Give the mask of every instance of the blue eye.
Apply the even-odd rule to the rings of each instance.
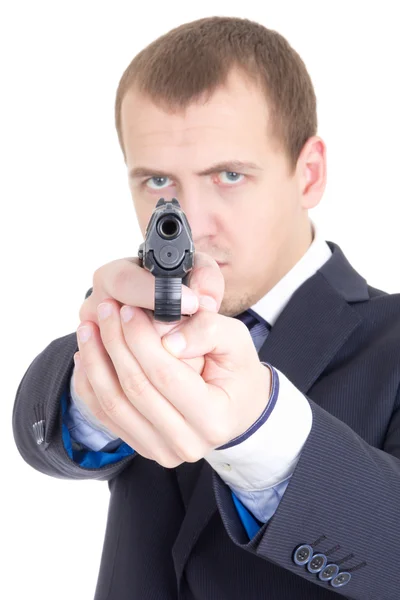
[[[146,180],[145,184],[153,180],[157,181],[158,182],[162,182],[169,179],[170,178],[164,177],[151,177],[150,179]],[[165,186],[159,185],[154,186],[156,187],[149,186],[153,189],[163,189],[161,188]]]
[[[230,176],[228,178],[228,183],[235,183],[238,181],[237,177],[243,177],[243,174],[242,174],[235,172],[224,171],[220,173],[225,173]],[[233,178],[231,177],[232,175],[233,177]]]

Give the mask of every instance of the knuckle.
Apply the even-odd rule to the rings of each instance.
[[[104,424],[107,425],[108,423],[109,417],[106,412],[101,406],[98,402],[96,408],[93,408],[91,412],[92,412],[93,416]]]
[[[119,263],[118,267],[115,268],[115,272],[113,276],[113,285],[116,291],[120,294],[121,290],[129,289],[132,284],[132,272],[127,268],[127,264],[123,262],[118,261]]]
[[[207,335],[211,334],[212,335],[217,332],[218,324],[215,318],[215,314],[211,312],[207,311],[201,311],[196,313],[195,317],[198,322],[197,324],[200,329]]]
[[[121,398],[116,396],[106,395],[99,394],[97,397],[99,402],[99,407],[96,411],[95,415],[99,420],[103,421],[105,417],[111,418],[115,418],[118,414],[118,408],[121,402]]]
[[[218,325],[218,324],[215,318],[211,318],[213,317],[212,313],[206,313],[208,314],[208,318],[206,322],[207,335],[211,337],[211,339],[213,339],[217,333]]]
[[[154,459],[157,463],[166,468],[174,468],[179,465],[182,464],[183,461],[178,460],[172,456],[164,455]]]
[[[94,271],[92,279],[92,284],[93,290],[101,286],[102,272],[104,268],[104,265],[103,265],[99,267]]]
[[[99,329],[100,337],[104,347],[107,348],[111,348],[116,343],[114,342],[120,341],[120,335],[118,331],[116,331],[111,322],[111,327],[107,323],[107,318],[106,320]]]
[[[153,448],[151,458],[160,465],[166,468],[174,468],[179,465],[184,461],[178,456],[170,445],[163,439],[162,444],[156,444]]]
[[[191,463],[195,463],[203,457],[206,452],[203,452],[203,448],[199,448],[191,447],[188,443],[188,445],[181,447],[175,447],[174,450],[177,455],[185,462]]]
[[[173,370],[169,364],[165,363],[166,364],[160,364],[156,366],[155,371],[155,378],[157,382],[165,388],[169,387],[173,383],[176,381],[176,375]]]
[[[94,299],[90,296],[83,302],[79,311],[79,318],[81,322],[87,321],[91,321],[97,323],[97,316],[96,307],[94,303]]]
[[[88,373],[95,372],[96,366],[98,363],[98,358],[92,353],[88,353],[81,350],[80,352],[82,364],[82,366],[85,371],[85,373]]]
[[[144,395],[150,384],[149,380],[143,372],[131,371],[125,375],[121,379],[120,383],[122,388],[124,392],[128,398],[138,398]]]
[[[222,445],[227,442],[227,437],[229,434],[223,427],[214,425],[212,427],[208,426],[208,429],[206,435],[206,440],[209,446],[211,446],[214,448],[218,447]]]
[[[89,307],[89,299],[86,299],[81,306],[81,307],[79,311],[79,318],[81,322],[83,322],[87,320],[91,320],[89,318],[90,314]]]

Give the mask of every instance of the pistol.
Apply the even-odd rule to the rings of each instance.
[[[181,315],[182,284],[186,285],[194,263],[194,246],[191,229],[188,220],[177,199],[167,201],[163,198],[159,198],[145,231],[145,240],[139,246],[138,255],[141,267],[151,272],[155,277],[155,303],[154,317],[155,321],[166,322],[180,321]]]

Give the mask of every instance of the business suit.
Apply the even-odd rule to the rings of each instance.
[[[70,461],[61,439],[60,398],[68,384],[77,347],[75,332],[54,341],[32,362],[18,388],[13,415],[14,438],[23,458],[36,469],[56,477],[108,480],[111,495],[108,520],[95,600],[162,599],[258,599],[321,599],[339,596],[358,599],[399,598],[397,557],[400,547],[400,446],[399,387],[400,295],[386,293],[372,287],[352,268],[339,247],[328,241],[333,254],[323,267],[297,290],[275,324],[259,353],[260,360],[268,362],[285,374],[308,399],[313,413],[313,426],[288,487],[273,517],[249,542],[227,486],[204,459],[168,470],[137,455],[89,472]],[[314,544],[313,551],[328,555],[329,563],[340,564],[340,570],[350,572],[352,580],[336,590],[298,563],[304,554],[295,550],[303,544]],[[37,446],[32,429],[39,413],[46,422],[44,443]]]

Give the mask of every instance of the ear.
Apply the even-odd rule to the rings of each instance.
[[[302,207],[305,209],[311,209],[318,205],[323,195],[326,185],[326,145],[320,137],[314,136],[307,140],[302,150],[298,160],[297,168],[300,188],[300,192],[302,197]]]

